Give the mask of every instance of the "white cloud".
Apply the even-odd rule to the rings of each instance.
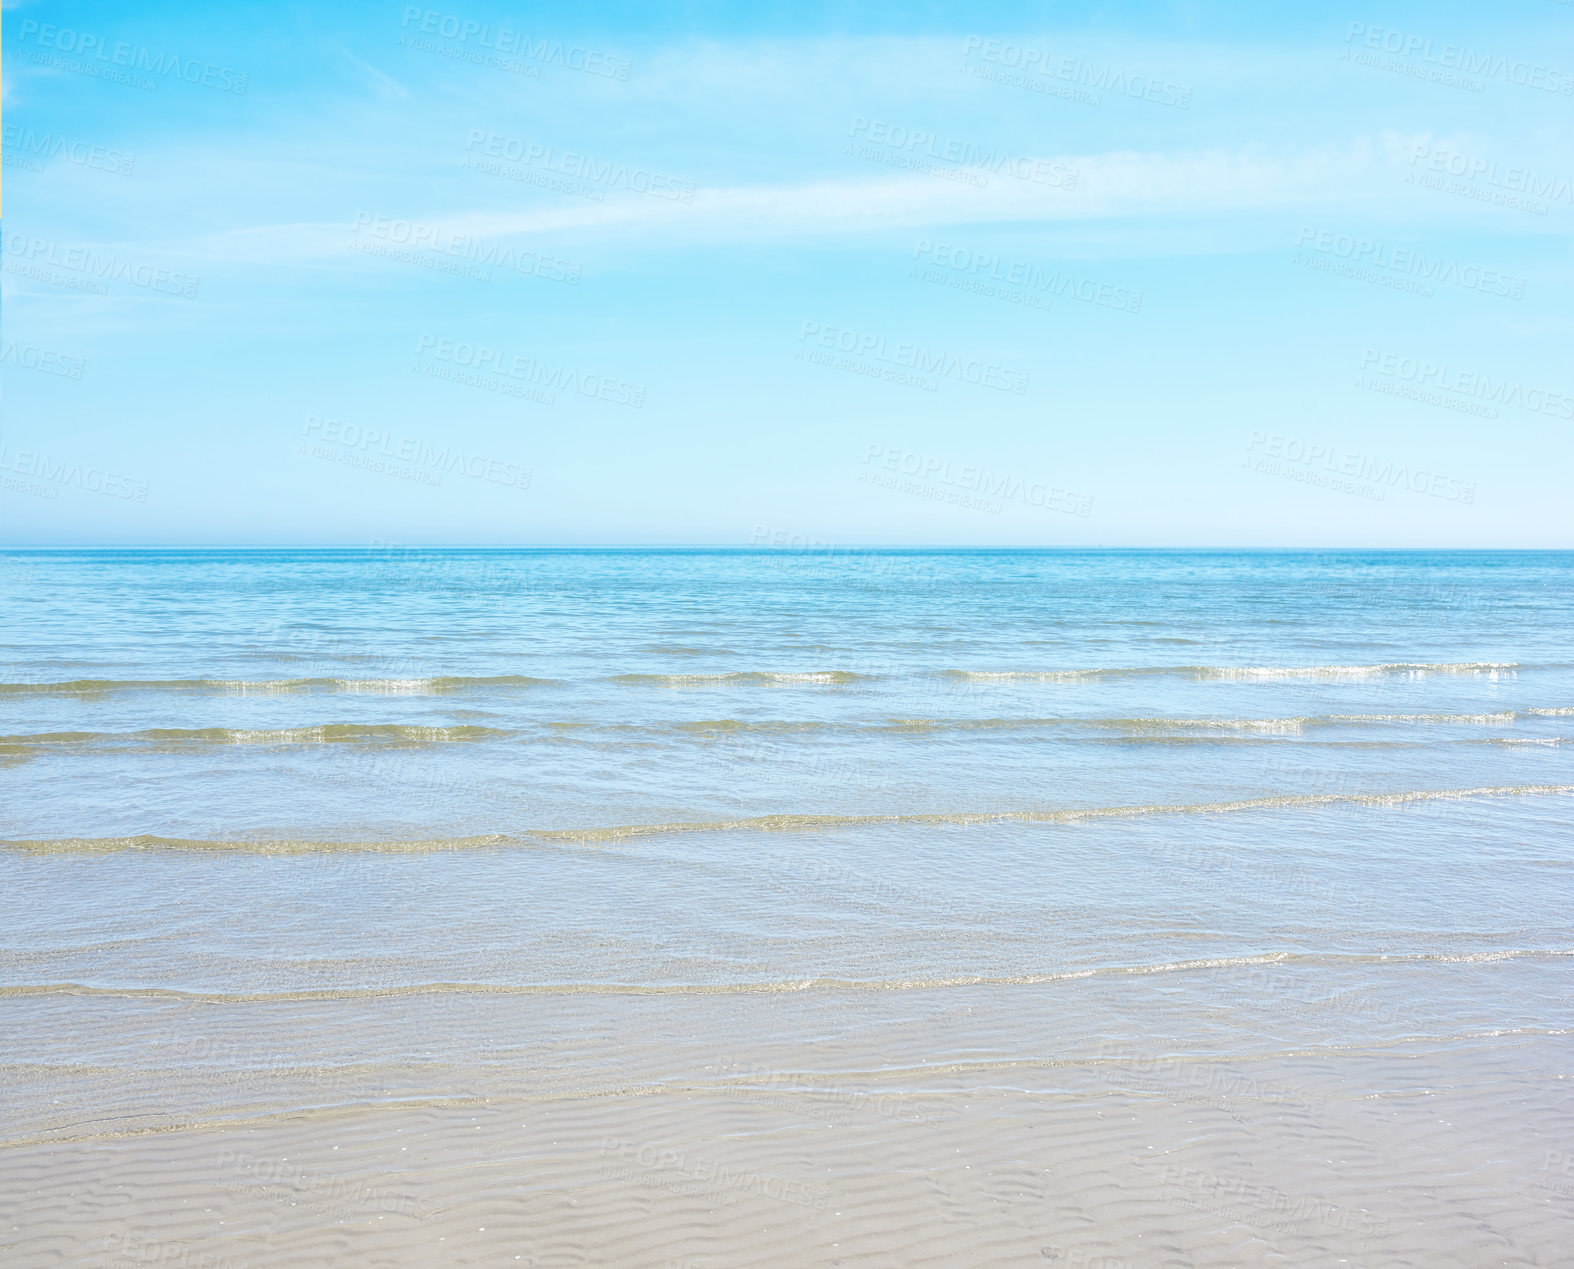
[[[786,241],[974,225],[1112,223],[1136,227],[1217,215],[1359,214],[1367,219],[1393,212],[1409,167],[1412,139],[1388,134],[1375,143],[1362,138],[1340,145],[1274,155],[1257,146],[1173,154],[1126,151],[1054,157],[1048,170],[1077,173],[1073,188],[990,171],[983,187],[931,174],[888,173],[872,162],[867,175],[825,177],[781,184],[701,187],[690,204],[643,194],[609,192],[606,202],[572,200],[521,207],[482,206],[454,212],[368,202],[363,213],[422,227],[447,242],[456,234],[488,241],[573,240],[576,244],[659,249],[671,245]],[[296,222],[239,228],[153,249],[210,260],[270,265],[341,259],[348,267],[363,259],[348,250],[355,224],[353,220]],[[1467,200],[1433,198],[1403,201],[1408,220],[1454,221],[1494,214]],[[1522,218],[1512,227],[1528,233],[1554,230],[1539,218]]]

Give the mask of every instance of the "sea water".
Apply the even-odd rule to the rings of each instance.
[[[701,550],[369,550],[14,552],[0,558],[4,646],[0,690],[0,1059],[8,1073],[0,1143],[84,1142],[317,1111],[717,1087],[883,1104],[894,1118],[967,1088],[1148,1090],[1173,1098],[1267,1097],[1306,1112],[1385,1095],[1422,1062],[1544,1073],[1483,1112],[1473,1141],[1520,1155],[1501,1202],[1537,1202],[1537,1125],[1570,1123],[1565,1077],[1574,913],[1574,553]]]

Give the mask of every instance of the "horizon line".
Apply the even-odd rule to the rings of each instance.
[[[1482,546],[1283,545],[1182,545],[1178,546],[1079,544],[1024,545],[996,544],[840,544],[815,541],[799,544],[659,543],[406,543],[338,544],[331,543],[153,544],[77,544],[13,545],[0,543],[0,553],[151,551],[176,552],[217,551],[327,551],[364,553],[409,551],[634,551],[832,554],[840,552],[1109,552],[1328,553],[1337,552],[1465,554],[1510,553],[1574,553],[1574,547]]]

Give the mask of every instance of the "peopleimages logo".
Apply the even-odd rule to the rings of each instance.
[[[1049,270],[1041,265],[1002,258],[995,254],[919,239],[912,254],[915,261],[943,269],[977,284],[964,287],[992,295],[998,292],[988,284],[1000,284],[1007,290],[1017,288],[1048,297],[1060,297],[1134,313],[1141,311],[1142,292],[1056,270]]]
[[[1179,1194],[1170,1200],[1187,1206],[1227,1213],[1232,1217],[1259,1226],[1288,1226],[1310,1221],[1363,1234],[1387,1234],[1390,1222],[1364,1209],[1352,1210],[1315,1197],[1293,1196],[1273,1186],[1253,1184],[1239,1177],[1221,1176],[1202,1169],[1167,1163],[1161,1170],[1159,1180],[1165,1186],[1190,1190],[1199,1197],[1190,1200]],[[1260,1213],[1248,1212],[1254,1206]]]
[[[85,367],[84,359],[30,344],[19,344],[13,340],[0,340],[0,366],[10,364],[47,374],[79,380],[83,378]]]
[[[200,279],[159,266],[102,253],[92,247],[70,246],[17,231],[0,233],[7,271],[101,294],[107,293],[102,283],[106,279],[184,298],[196,297]]]
[[[418,438],[395,436],[383,430],[309,414],[303,428],[301,453],[431,485],[440,485],[442,473],[456,474],[520,489],[529,489],[532,472],[513,463],[447,445],[441,448]],[[344,447],[342,452],[327,447]],[[323,442],[319,448],[313,442]]]
[[[1312,256],[1299,261],[1312,267],[1342,266],[1327,269],[1365,280],[1414,280],[1408,290],[1441,282],[1516,300],[1523,299],[1526,282],[1524,277],[1428,255],[1424,250],[1392,246],[1377,240],[1302,226],[1295,244],[1328,258],[1323,265]]]
[[[1473,503],[1477,485],[1400,462],[1384,460],[1319,443],[1257,430],[1251,431],[1243,466],[1306,483],[1336,487],[1342,491],[1370,495],[1358,487],[1343,488],[1355,481],[1371,481],[1378,500],[1382,500],[1384,488],[1404,488],[1412,492],[1467,504]]]
[[[1488,186],[1507,194],[1521,195],[1531,199],[1574,204],[1574,182],[1564,176],[1543,174],[1529,168],[1512,165],[1499,165],[1496,161],[1465,154],[1425,142],[1416,142],[1411,158],[1412,177],[1423,173],[1451,177]]]
[[[21,21],[16,38],[19,44],[32,43],[33,48],[70,56],[69,60],[45,57],[52,62],[99,77],[118,78],[113,72],[123,70],[179,79],[184,82],[239,94],[247,92],[249,77],[246,72],[168,53],[155,53],[146,47],[120,41],[111,46],[100,36],[28,18]],[[36,53],[27,59],[36,62],[43,59]]]
[[[909,166],[931,160],[973,171],[1001,174],[1025,181],[1068,190],[1076,189],[1079,172],[1056,161],[1019,155],[991,146],[985,147],[973,142],[941,138],[930,132],[859,116],[853,120],[848,135],[856,141],[870,143],[859,150],[861,158],[873,156],[860,153],[874,146],[913,161],[900,165]]]
[[[978,464],[959,464],[946,457],[918,453],[898,446],[869,443],[863,461],[867,470],[858,478],[865,483],[872,483],[999,514],[1005,501],[1015,501],[1032,507],[1085,517],[1091,515],[1091,497],[1041,482],[1031,482],[1009,473],[997,473]],[[905,488],[882,476],[880,469],[916,480],[919,484]],[[961,497],[925,487],[932,480],[962,493]]]
[[[610,1158],[672,1181],[672,1185],[660,1186],[684,1194],[715,1192],[727,1206],[735,1203],[739,1195],[759,1195],[815,1210],[822,1210],[829,1204],[829,1188],[805,1181],[734,1170],[724,1163],[625,1139],[608,1137],[604,1139],[601,1150],[604,1159]],[[640,1174],[625,1168],[613,1170],[612,1174],[636,1178]]]
[[[1488,373],[1451,366],[1446,363],[1367,348],[1360,361],[1360,370],[1368,375],[1377,376],[1393,381],[1395,395],[1408,395],[1403,389],[1411,386],[1419,393],[1448,393],[1499,406],[1510,406],[1560,419],[1574,419],[1574,396],[1525,385],[1506,378],[1495,378]]]
[[[811,340],[820,348],[862,358],[868,358],[921,375],[956,378],[961,381],[1018,395],[1027,393],[1029,374],[974,359],[964,359],[952,354],[905,342],[893,343],[884,337],[806,320],[799,335],[800,342]]]
[[[7,162],[20,158],[30,158],[40,161],[61,158],[74,164],[116,175],[132,175],[136,156],[111,147],[70,138],[50,132],[40,132],[8,122],[3,129],[3,152]]]
[[[503,350],[424,333],[418,340],[417,356],[426,355],[464,371],[470,371],[481,383],[490,378],[513,381],[551,392],[562,391],[612,404],[641,408],[645,402],[646,387],[623,381],[615,376],[587,372],[560,364],[554,365],[533,357],[510,354]],[[555,397],[541,402],[549,405]]]
[[[360,212],[352,229],[351,249],[449,271],[489,281],[491,277],[483,269],[496,269],[578,285],[582,266],[553,257],[453,232],[442,227]]]
[[[533,42],[528,34],[504,26],[495,28],[490,24],[452,14],[406,5],[401,26],[407,29],[414,23],[417,32],[467,45],[501,55],[524,58],[543,64],[556,64],[569,69],[621,81],[628,80],[631,64],[629,59],[605,52],[546,38]]]
[[[1497,54],[1485,53],[1457,44],[1439,43],[1429,36],[1410,35],[1395,29],[1351,21],[1345,39],[1347,60],[1362,48],[1417,62],[1429,68],[1492,79],[1562,95],[1574,95],[1574,75],[1524,60],[1511,60]]]
[[[971,34],[965,44],[963,56],[977,58],[1013,71],[1020,70],[1024,76],[1036,75],[1092,89],[1182,109],[1189,108],[1193,90],[1189,87],[1107,66],[1096,67],[1075,56],[1056,57],[1048,51]],[[1031,81],[1024,78],[1023,86],[1032,87]],[[999,78],[995,74],[984,78]]]
[[[623,163],[599,159],[573,152],[558,152],[552,147],[474,128],[469,134],[466,152],[478,150],[487,158],[527,166],[538,163],[542,169],[591,184],[603,184],[609,187],[685,203],[692,203],[695,190],[694,183]]]
[[[59,488],[73,485],[86,491],[137,502],[145,502],[148,494],[148,482],[97,467],[64,460],[53,462],[41,452],[24,450],[12,453],[4,446],[0,446],[0,470],[14,473],[20,477],[30,477],[42,484],[26,491],[53,498],[58,492],[43,492],[50,487]],[[5,483],[8,488],[18,487],[9,476]]]

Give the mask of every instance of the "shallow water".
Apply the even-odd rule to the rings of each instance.
[[[0,1000],[0,1195],[44,1179],[1,1244],[25,1264],[134,1262],[158,1212],[174,1255],[230,1255],[236,1264],[422,1263],[417,1247],[475,1264],[852,1263],[1555,1264],[1566,1241],[1574,1136],[1567,1072],[1574,937],[1574,555],[1541,553],[374,551],[74,553],[4,555]],[[148,1167],[165,1179],[125,1202],[72,1188],[84,1170]],[[506,1175],[530,1192],[528,1234],[470,1219]],[[472,1188],[409,1165],[406,1132],[479,1172]],[[740,1152],[730,1174],[777,1178],[739,1195],[689,1166]],[[290,1151],[318,1151],[324,1186],[273,1176]],[[774,1242],[822,1200],[847,1223]],[[331,1216],[303,1198],[356,1185]],[[223,1231],[185,1209],[230,1210]]]

